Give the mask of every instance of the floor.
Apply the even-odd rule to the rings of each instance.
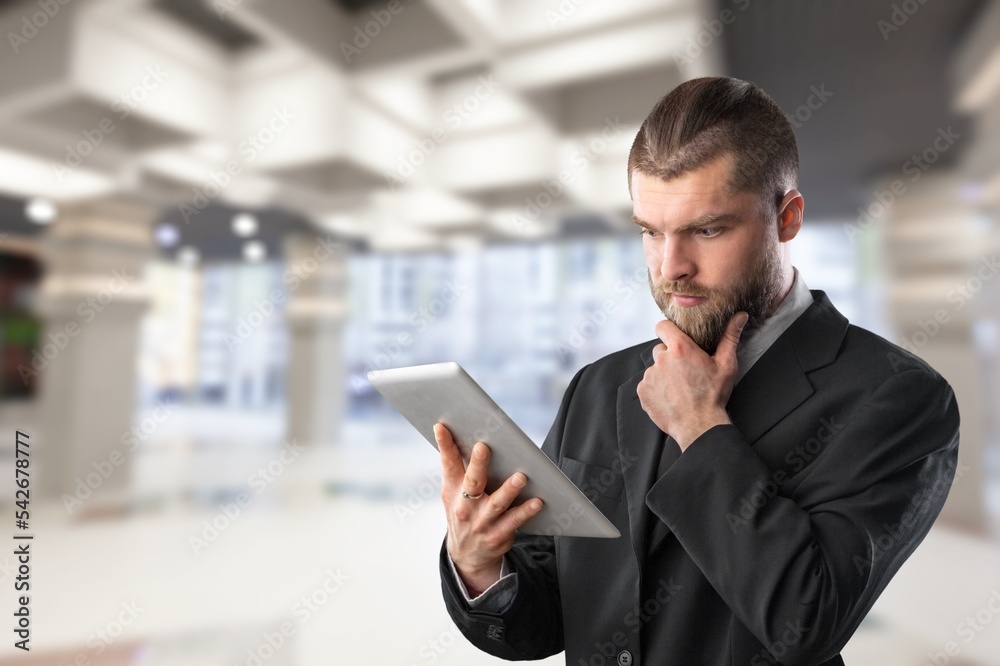
[[[464,666],[506,663],[478,652],[459,635],[442,605],[436,561],[444,530],[435,453],[403,422],[376,428],[361,422],[348,423],[341,446],[287,453],[282,463],[276,420],[266,413],[230,415],[187,409],[163,425],[135,460],[135,509],[124,517],[70,518],[61,504],[33,504],[32,613],[34,650],[27,657],[6,640],[0,646],[0,660],[12,666],[86,664],[233,666],[301,666],[373,663],[378,664]],[[849,666],[1000,665],[1000,603],[1000,545],[941,526],[934,529],[890,585],[843,653]],[[12,618],[14,558],[6,546],[0,556],[1,616]],[[563,664],[562,655],[538,663]],[[197,442],[185,435],[200,432]]]

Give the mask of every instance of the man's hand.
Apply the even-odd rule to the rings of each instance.
[[[671,321],[663,320],[656,325],[656,332],[662,342],[653,348],[654,364],[648,368],[636,389],[643,409],[660,429],[675,439],[683,452],[698,437],[713,426],[731,422],[725,409],[734,386],[738,368],[736,348],[748,315],[739,311],[730,321],[714,355],[710,357]]]
[[[441,457],[442,471],[442,496],[448,524],[447,550],[466,585],[482,591],[498,580],[503,556],[513,546],[516,530],[542,509],[542,500],[535,498],[513,508],[508,508],[526,482],[525,476],[519,471],[509,478],[492,494],[485,493],[490,455],[490,450],[483,441],[475,444],[469,465],[466,470],[459,450],[446,426],[438,422],[433,428]],[[463,489],[471,498],[462,496]]]

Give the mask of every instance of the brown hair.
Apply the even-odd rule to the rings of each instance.
[[[628,180],[630,196],[632,171],[638,171],[648,176],[669,180],[700,167],[727,153],[735,156],[729,191],[759,193],[762,207],[776,206],[788,190],[798,186],[798,156],[796,140],[790,124],[774,100],[757,85],[731,77],[702,77],[683,82],[660,99],[643,122],[632,145],[628,160]]]

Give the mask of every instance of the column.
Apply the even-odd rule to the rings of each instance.
[[[346,311],[346,262],[349,250],[345,243],[329,236],[311,236],[297,232],[286,239],[284,250],[288,267],[286,271],[289,299],[286,316],[289,333],[289,360],[286,380],[287,390],[287,416],[286,437],[300,444],[315,445],[339,444],[344,411],[346,371],[342,343]]]
[[[979,276],[985,259],[1000,250],[1000,239],[995,230],[982,224],[982,215],[961,197],[963,180],[957,173],[927,172],[889,207],[882,233],[883,258],[891,287],[887,295],[890,319],[897,332],[896,342],[924,359],[947,379],[955,391],[961,415],[959,458],[960,464],[940,521],[984,534],[987,529],[983,466],[986,414],[984,400],[983,352],[976,346],[974,328],[991,310],[997,285]]]
[[[151,233],[152,211],[137,202],[121,199],[83,201],[64,206],[40,245],[45,274],[33,306],[44,322],[34,365],[38,371],[40,437],[32,449],[40,458],[35,488],[44,497],[58,500],[71,516],[127,508],[134,452],[130,436],[135,406],[140,319],[150,301],[142,274],[154,250]]]

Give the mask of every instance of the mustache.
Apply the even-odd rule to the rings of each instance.
[[[705,297],[711,296],[713,292],[711,291],[686,282],[666,280],[657,284],[655,287],[656,291],[661,294],[675,294],[684,296]]]

